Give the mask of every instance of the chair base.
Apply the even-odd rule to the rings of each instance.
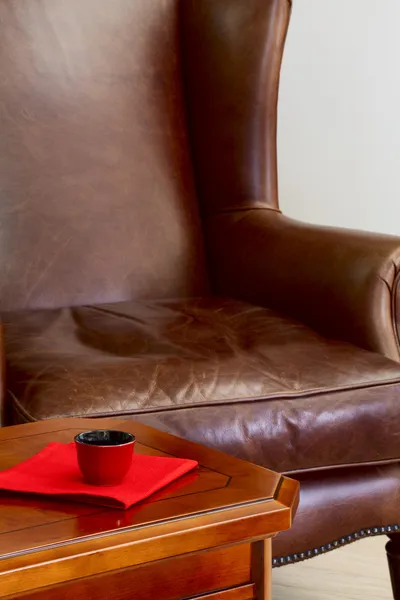
[[[391,540],[386,544],[386,549],[393,592],[393,596],[394,600],[400,600],[400,533],[389,536]]]
[[[274,557],[271,565],[275,568],[299,562],[301,562],[332,551],[336,549],[350,544],[368,537],[373,537],[380,536],[385,534],[388,535],[392,532],[399,532],[398,534],[393,533],[394,538],[398,535],[400,538],[400,525],[391,525],[384,527],[382,526],[363,529],[350,535],[347,535],[336,540],[314,549],[279,557]]]

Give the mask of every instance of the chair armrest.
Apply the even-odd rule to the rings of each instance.
[[[347,341],[365,349],[381,353],[395,360],[400,360],[399,345],[399,323],[398,314],[400,306],[399,282],[400,238],[364,232],[310,225],[287,218],[267,208],[240,212],[221,214],[212,218],[208,225],[209,253],[215,292],[222,295],[233,297],[271,308],[300,320],[326,336]]]

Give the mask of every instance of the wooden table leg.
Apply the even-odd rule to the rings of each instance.
[[[272,588],[271,584],[272,574],[272,539],[266,539],[261,541],[255,542],[252,545],[251,567],[252,579],[256,587],[256,600],[272,600]]]

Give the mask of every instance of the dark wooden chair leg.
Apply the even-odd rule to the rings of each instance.
[[[389,568],[393,592],[394,600],[400,600],[400,534],[396,534],[389,536],[391,540],[387,543],[386,548],[388,558]]]

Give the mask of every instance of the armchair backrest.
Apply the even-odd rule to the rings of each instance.
[[[137,298],[185,297],[206,293],[209,285],[205,267],[205,254],[200,217],[210,210],[230,210],[254,204],[277,206],[275,137],[277,81],[289,10],[288,0],[61,0],[0,0],[0,310],[9,310],[119,301]]]

